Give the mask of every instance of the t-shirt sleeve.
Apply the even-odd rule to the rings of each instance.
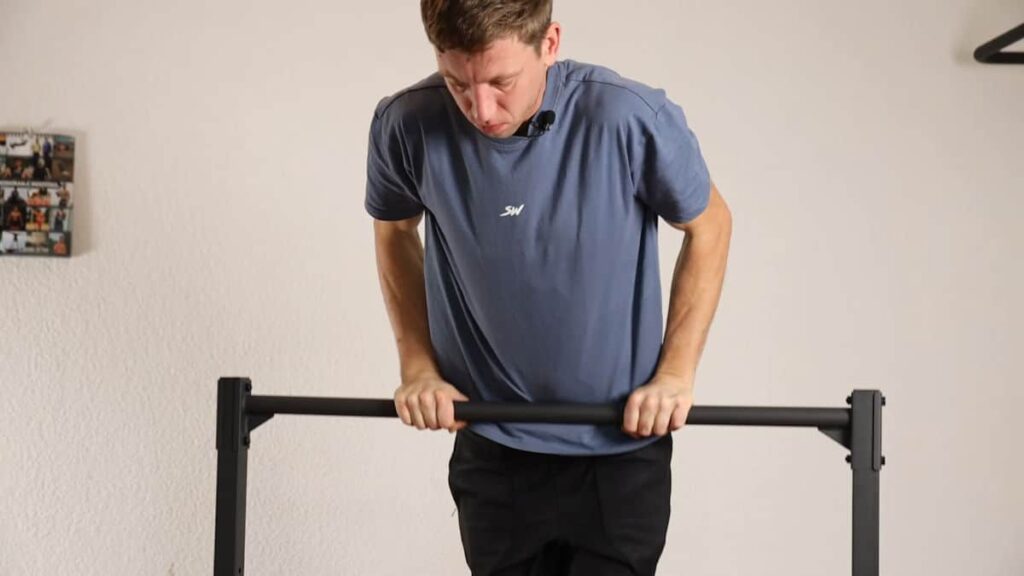
[[[393,130],[385,132],[384,121],[379,113],[375,113],[370,128],[367,163],[367,179],[364,207],[370,215],[379,220],[401,220],[415,216],[423,211],[424,207],[420,199],[415,181],[411,176],[404,158],[403,149],[399,134]]]
[[[701,214],[707,206],[710,195],[710,178],[696,138],[688,126],[682,108],[667,99],[646,128],[642,141],[639,160],[635,162],[636,174],[637,197],[657,214],[667,221],[677,223],[689,222]]]

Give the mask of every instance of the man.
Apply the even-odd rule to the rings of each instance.
[[[731,231],[731,213],[713,184],[682,110],[663,93],[599,67],[557,60],[562,27],[551,20],[551,0],[421,0],[422,19],[437,58],[438,72],[378,103],[370,128],[366,209],[373,216],[379,277],[400,356],[401,382],[393,397],[402,422],[420,429],[459,431],[449,466],[449,485],[457,507],[466,560],[474,575],[653,575],[664,546],[669,517],[671,432],[682,427],[690,410],[696,368],[721,291]],[[453,401],[623,403],[623,426],[455,422]],[[685,233],[674,276],[663,343],[657,236],[658,216]],[[425,213],[426,247],[416,229]]]

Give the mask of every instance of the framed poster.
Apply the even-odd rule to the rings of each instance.
[[[0,132],[0,256],[48,256],[67,257],[71,255],[73,202],[74,139],[69,136],[50,134]]]

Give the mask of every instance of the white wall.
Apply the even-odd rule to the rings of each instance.
[[[78,136],[75,256],[69,260],[0,258],[0,575],[190,575],[212,573],[215,467],[215,386],[221,375],[250,375],[259,394],[390,397],[397,382],[396,356],[375,273],[370,218],[362,209],[366,131],[376,100],[430,73],[434,63],[413,2],[264,2],[5,0],[0,7],[0,128],[34,127]],[[687,112],[715,180],[735,214],[733,249],[725,291],[698,379],[697,404],[840,406],[853,388],[882,388],[888,398],[882,490],[882,569],[885,574],[1024,574],[1020,354],[1024,341],[1021,208],[1024,189],[1024,66],[980,66],[969,57],[976,46],[1024,21],[1020,1],[717,2],[557,0],[556,16],[565,26],[563,57],[601,63],[666,90]],[[445,476],[452,436],[403,428],[397,421],[280,416],[255,432],[250,467],[247,574],[443,574],[467,574]],[[673,518],[661,574],[843,574],[849,571],[850,473],[839,446],[813,431],[688,427],[676,435]],[[662,264],[667,283],[681,236],[663,226]]]

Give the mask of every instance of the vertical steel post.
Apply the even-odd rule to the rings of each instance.
[[[881,452],[881,414],[884,398],[879,390],[855,390],[848,400],[852,408],[851,421],[851,453],[847,458],[851,464],[853,480],[852,509],[852,576],[879,576],[880,471],[885,462]]]
[[[251,393],[251,380],[244,378],[221,378],[218,383],[217,435],[216,442],[218,455],[216,497],[214,576],[242,576],[244,571],[247,465],[249,441],[249,427],[246,412],[246,403]]]

